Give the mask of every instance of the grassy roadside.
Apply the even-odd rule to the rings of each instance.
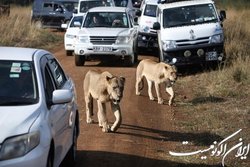
[[[0,34],[2,34],[0,40],[0,45],[3,46],[9,46],[30,47],[48,49],[52,49],[53,47],[58,46],[63,43],[63,36],[57,33],[53,32],[53,30],[43,29],[38,29],[33,25],[31,23],[31,7],[25,7],[11,6],[11,10],[10,15],[9,17],[2,17],[0,18],[1,22],[0,27]]]
[[[178,131],[197,135],[196,139],[187,137],[187,139],[182,139],[190,142],[187,146],[177,142],[177,148],[176,152],[189,152],[206,149],[215,141],[219,142],[223,139],[229,136],[240,129],[242,129],[241,132],[226,142],[227,146],[227,151],[240,142],[240,137],[244,143],[243,147],[250,144],[250,85],[250,72],[249,68],[250,60],[250,44],[249,46],[250,32],[249,28],[250,24],[249,16],[250,14],[250,9],[238,10],[231,9],[227,9],[228,19],[224,21],[226,43],[225,47],[227,56],[226,66],[216,71],[208,71],[201,73],[183,77],[179,79],[175,87],[176,91],[176,119],[173,123],[174,128]],[[179,157],[167,156],[166,158],[171,160],[189,164],[191,163],[200,164],[208,164],[212,165],[217,164],[221,164],[223,156],[211,156],[211,151],[201,154],[197,154],[193,156],[187,156]],[[229,167],[247,167],[250,161],[249,157],[245,160],[234,156],[237,155],[238,148],[236,148],[225,157],[225,164]],[[205,155],[207,159],[203,159]]]

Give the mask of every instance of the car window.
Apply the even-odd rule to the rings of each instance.
[[[54,59],[50,59],[48,63],[48,65],[51,71],[51,73],[56,85],[57,90],[58,89],[62,88],[65,83],[67,79],[64,72],[58,62]]]
[[[80,22],[78,23],[82,24],[83,18],[83,16],[74,16],[71,22],[69,27],[75,27],[74,22]]]
[[[0,82],[0,87],[1,85],[0,94],[0,105],[22,105],[33,104],[37,102],[38,100],[38,94],[37,83],[35,75],[35,71],[33,65],[33,63],[28,61],[2,61],[4,60],[0,61],[0,75],[1,73]]]
[[[45,82],[45,88],[46,96],[47,100],[46,100],[47,102],[51,101],[53,92],[55,90],[52,78],[51,77],[50,71],[48,66],[46,66],[45,71],[45,79],[46,77]]]
[[[145,16],[156,17],[156,13],[157,5],[151,5],[147,4],[145,8],[144,13]]]
[[[104,1],[98,0],[93,0],[89,1],[88,0],[84,1],[80,1],[80,5],[79,10],[80,8],[80,13],[85,13],[89,10],[88,9],[95,7],[102,6],[114,6],[112,3],[112,1],[107,0],[109,1],[103,0]]]

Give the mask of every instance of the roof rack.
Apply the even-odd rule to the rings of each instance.
[[[161,4],[170,3],[184,1],[189,1],[187,0],[158,0],[158,4]]]

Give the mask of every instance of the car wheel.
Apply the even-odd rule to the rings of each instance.
[[[77,144],[77,129],[75,124],[73,135],[73,143],[70,149],[65,158],[65,163],[64,165],[68,167],[68,166],[73,167],[75,164],[76,160]]]
[[[125,57],[125,62],[126,66],[131,67],[135,64],[135,58],[134,53],[133,55]]]
[[[75,55],[75,65],[78,66],[83,66],[85,63],[85,56],[81,55]]]
[[[50,149],[49,154],[47,160],[47,162],[46,167],[53,167],[53,153],[52,149]]]
[[[66,50],[66,55],[68,56],[72,56],[73,55],[73,51],[69,50]]]

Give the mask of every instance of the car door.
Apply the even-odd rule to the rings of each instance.
[[[72,115],[72,104],[68,103],[60,104],[51,104],[53,91],[57,89],[67,89],[68,86],[69,88],[69,83],[67,83],[67,78],[58,62],[54,59],[52,58],[48,58],[45,67],[44,71],[45,79],[45,86],[46,84],[45,90],[47,97],[48,105],[47,105],[49,112],[49,116],[50,124],[52,132],[52,135],[54,139],[55,149],[55,154],[57,158],[56,160],[55,158],[55,164],[56,164],[61,161],[64,156],[65,156],[71,145],[72,139],[71,135],[72,127],[71,119]]]

